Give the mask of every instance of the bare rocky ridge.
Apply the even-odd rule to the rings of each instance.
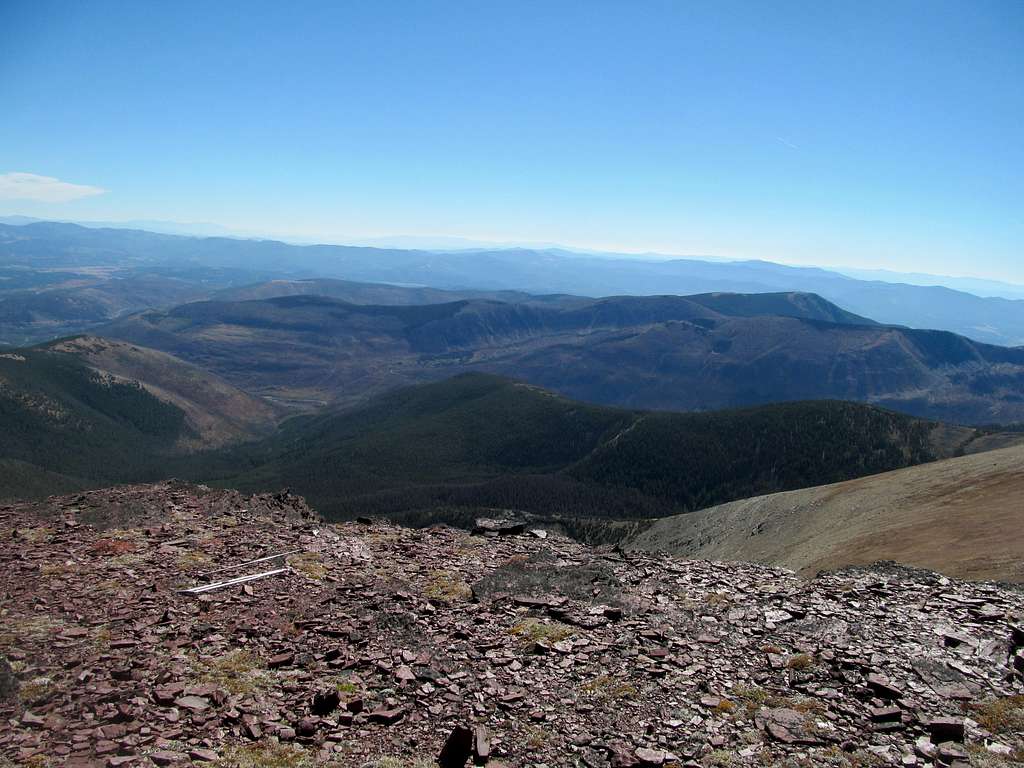
[[[478,764],[495,766],[820,765],[1000,765],[1024,758],[1024,635],[1021,593],[994,584],[958,582],[932,573],[882,566],[833,573],[805,581],[782,569],[589,548],[554,534],[487,522],[479,536],[448,528],[413,530],[377,523],[323,524],[298,497],[287,494],[254,496],[171,483],[117,488],[0,507],[2,619],[0,681],[0,753],[19,764],[138,766],[210,762],[227,766],[394,766]],[[219,568],[296,548],[285,573],[196,596],[176,591]]]

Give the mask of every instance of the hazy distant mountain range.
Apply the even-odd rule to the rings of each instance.
[[[1010,346],[1024,344],[1024,300],[986,298],[940,286],[923,286],[852,278],[825,269],[785,266],[761,261],[723,262],[691,259],[653,260],[590,256],[558,250],[503,249],[444,252],[323,245],[299,246],[275,241],[186,237],[123,229],[97,229],[48,222],[0,226],[0,277],[10,289],[0,291],[0,340],[19,344],[48,337],[31,331],[38,316],[45,325],[48,309],[45,295],[29,299],[24,291],[37,294],[59,291],[87,271],[92,289],[125,297],[110,308],[83,307],[78,329],[67,318],[77,310],[67,308],[54,313],[63,318],[49,336],[94,327],[100,313],[110,317],[150,306],[171,306],[182,301],[209,296],[214,289],[277,277],[332,277],[354,281],[416,285],[449,290],[519,291],[535,294],[573,294],[581,296],[691,294],[713,292],[812,292],[851,312],[883,323],[952,331],[980,341]],[[155,278],[175,289],[174,296],[155,302],[152,296],[131,297],[133,281]],[[111,277],[121,281],[116,290],[104,282]],[[53,277],[62,270],[66,276],[64,283]],[[20,323],[24,333],[13,332]],[[25,281],[29,274],[39,282]]]

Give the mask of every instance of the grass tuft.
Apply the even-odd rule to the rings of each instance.
[[[510,630],[511,634],[520,637],[529,642],[537,642],[554,643],[570,637],[573,633],[573,628],[568,625],[558,622],[547,622],[534,618],[528,618],[513,626]]]
[[[450,603],[466,601],[472,597],[472,591],[470,587],[459,575],[449,571],[438,570],[431,573],[423,591],[424,596],[430,599],[445,603]]]
[[[322,580],[327,576],[328,570],[317,553],[307,552],[295,556],[289,557],[287,561],[289,566],[295,571],[302,574],[311,579],[318,580]]]
[[[176,566],[182,570],[191,570],[204,567],[212,562],[211,557],[199,551],[192,550],[181,554],[176,559]]]
[[[43,675],[21,683],[18,689],[18,696],[23,704],[30,706],[43,702],[49,698],[57,689],[52,679]]]
[[[726,698],[722,698],[715,708],[716,712],[725,715],[732,714],[737,708],[736,703],[731,700]]]
[[[736,756],[728,750],[720,749],[712,752],[705,757],[703,765],[707,768],[728,768],[735,764]]]
[[[786,664],[787,668],[798,671],[803,671],[809,669],[814,666],[815,660],[813,656],[805,653],[800,653],[789,658]]]
[[[754,686],[740,685],[736,685],[731,689],[731,693],[735,700],[742,704],[746,711],[748,718],[754,717],[759,710],[769,701],[770,697],[769,692],[762,688]]]
[[[586,696],[602,702],[617,701],[635,699],[639,694],[637,688],[627,681],[610,675],[603,674],[581,685],[580,690]]]
[[[312,754],[297,745],[286,745],[272,739],[268,739],[256,743],[229,747],[225,750],[218,763],[219,768],[312,768],[315,764]]]
[[[195,674],[200,681],[212,684],[236,695],[246,695],[267,687],[272,682],[270,673],[265,670],[257,657],[251,651],[240,649],[210,660],[198,660],[194,665]]]
[[[994,698],[972,706],[974,719],[985,729],[994,734],[1001,734],[1024,730],[1024,695]]]

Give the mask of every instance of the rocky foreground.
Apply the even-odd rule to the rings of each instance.
[[[476,535],[448,528],[409,530],[381,523],[325,525],[296,496],[257,496],[168,483],[105,490],[0,508],[0,753],[15,764],[136,766],[204,763],[245,767],[480,765],[498,766],[1007,765],[1024,760],[1024,601],[1020,592],[988,583],[964,583],[929,573],[882,566],[829,574],[807,581],[779,569],[592,549],[556,535],[513,528]],[[220,571],[243,562],[296,549],[278,574],[197,595],[179,592],[182,588],[282,567],[280,560]]]

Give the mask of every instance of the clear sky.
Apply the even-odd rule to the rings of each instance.
[[[235,228],[295,236],[456,235],[479,239],[557,242],[586,247],[966,274],[1024,281],[1024,1],[736,1],[494,1],[174,2],[0,0],[0,213],[97,220],[152,219],[212,222]]]

